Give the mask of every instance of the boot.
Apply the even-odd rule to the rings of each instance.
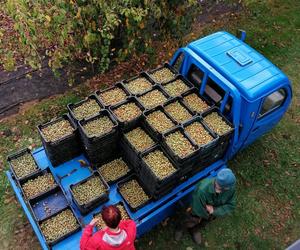
[[[179,242],[181,239],[183,235],[183,230],[179,229],[176,229],[174,237],[175,241]]]
[[[201,245],[202,239],[201,234],[198,227],[196,227],[191,229],[190,228],[190,232],[193,240],[197,245]]]

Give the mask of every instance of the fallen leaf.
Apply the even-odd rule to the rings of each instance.
[[[81,159],[77,161],[79,162],[81,167],[88,166],[88,165],[84,160]]]

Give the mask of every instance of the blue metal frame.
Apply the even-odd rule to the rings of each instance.
[[[135,212],[131,212],[125,202],[125,206],[130,216],[137,224],[137,236],[139,237],[150,230],[164,219],[171,215],[176,211],[177,201],[184,199],[188,203],[190,195],[194,189],[195,184],[200,180],[206,177],[214,176],[218,171],[226,166],[224,162],[221,160],[206,168],[172,190],[172,192],[166,195],[159,200],[151,202],[142,208]],[[64,191],[67,199],[71,205],[78,219],[85,224],[87,224],[91,221],[93,214],[101,211],[102,205],[99,206],[83,217],[78,209],[72,199],[69,189],[70,185],[75,183],[91,175],[91,170],[87,167],[81,167],[79,160],[83,160],[87,162],[86,158],[82,155],[72,160],[54,168],[49,161],[43,148],[34,150],[33,155],[41,169],[43,169],[49,166],[56,180]],[[43,249],[48,249],[46,242],[38,227],[36,222],[25,200],[10,171],[7,171],[6,173],[10,183],[37,237]],[[60,250],[71,249],[79,249],[79,244],[82,232],[81,231],[72,235],[53,246],[52,249]],[[123,200],[117,189],[116,184],[110,185],[109,201],[105,205],[115,204]],[[70,172],[76,168],[76,172],[66,177],[60,182],[58,176],[62,176]]]

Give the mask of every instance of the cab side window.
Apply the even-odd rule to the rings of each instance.
[[[280,107],[281,107],[285,100],[286,96],[286,92],[284,89],[280,89],[276,91],[267,96],[264,100],[259,114],[259,118],[261,118],[275,110]]]
[[[193,64],[192,64],[189,70],[188,75],[188,80],[196,87],[200,89],[203,80],[204,74],[204,72],[196,66]]]

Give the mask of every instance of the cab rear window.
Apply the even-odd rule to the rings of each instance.
[[[204,75],[204,74],[205,73],[196,66],[195,65],[191,65],[191,66],[188,73],[188,80],[192,83],[193,83],[194,86],[200,89],[203,79]]]

